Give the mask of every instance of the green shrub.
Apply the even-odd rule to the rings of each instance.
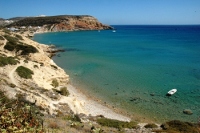
[[[16,50],[16,52],[21,51],[21,55],[28,55],[30,53],[35,53],[39,51],[34,47],[30,45],[26,44],[22,44],[21,41],[20,43],[18,38],[7,35],[6,35],[4,36],[7,40],[8,41],[4,47],[4,49],[9,50],[7,51],[12,51]]]
[[[31,79],[33,74],[34,74],[33,71],[28,68],[27,68],[23,66],[19,66],[16,70],[16,71],[20,77],[27,79]]]
[[[70,95],[69,94],[69,92],[66,87],[62,87],[60,90],[60,94],[66,96]]]
[[[152,123],[151,124],[147,124],[143,127],[148,128],[157,128],[158,126],[156,124]]]
[[[0,56],[0,67],[10,64],[11,65],[16,65],[16,64],[20,62],[14,59],[16,58],[12,57],[4,57]]]
[[[4,49],[8,50],[9,51],[13,51],[15,48],[15,44],[14,44],[11,42],[7,42],[5,46],[4,45]]]
[[[53,91],[58,93],[64,96],[68,96],[69,94],[69,92],[66,87],[62,87],[60,90],[54,89],[53,90]]]
[[[8,42],[15,44],[19,42],[19,39],[15,37],[13,37],[9,35],[4,35],[4,36]]]
[[[21,50],[21,52],[22,50],[21,55],[28,55],[30,53],[35,53],[39,51],[34,47],[30,45],[24,44],[26,45],[20,44],[18,46],[17,44],[16,50],[17,52]]]
[[[103,126],[112,127],[120,129],[123,128],[136,128],[137,127],[137,123],[132,121],[131,122],[127,122],[116,120],[105,118],[99,118],[98,120],[97,118],[97,123],[98,123]]]
[[[9,50],[7,51],[12,51],[16,50],[16,52],[21,51],[21,55],[28,55],[30,53],[35,53],[39,51],[34,47],[30,45],[25,44],[21,44],[12,42],[7,42],[5,46],[4,45],[4,49]]]
[[[74,122],[81,122],[81,120],[78,114],[74,114],[72,115],[66,115],[61,118],[64,120],[70,120]]]
[[[16,35],[18,34],[15,35],[18,39],[23,40],[22,36],[20,35]]]
[[[57,80],[55,78],[54,80],[53,78],[52,83],[51,85],[55,88],[59,86],[59,84]]]

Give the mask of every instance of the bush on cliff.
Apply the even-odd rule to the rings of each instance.
[[[18,34],[14,35],[20,40],[24,40],[23,39],[21,35],[16,35]]]
[[[19,39],[22,39],[22,37],[18,35],[18,38],[10,36],[11,35],[6,35],[3,37],[5,37],[7,41],[8,41],[4,47],[4,49],[9,50],[7,51],[12,51],[16,50],[16,52],[17,52],[21,51],[21,55],[28,55],[30,53],[35,53],[39,51],[34,47],[30,45],[26,44],[21,44],[23,43],[19,42]]]
[[[13,51],[15,48],[15,44],[14,44],[11,42],[7,42],[5,46],[4,45],[4,49],[8,50],[9,51]]]
[[[21,77],[27,79],[31,79],[33,74],[34,74],[33,71],[28,68],[27,68],[23,66],[19,66],[16,70],[17,74]]]
[[[12,51],[16,50],[16,52],[21,51],[21,55],[28,55],[30,53],[35,53],[39,51],[34,47],[30,45],[24,44],[15,43],[11,42],[7,42],[5,46],[4,45],[4,49],[9,50],[7,51]]]
[[[70,95],[69,94],[69,92],[66,87],[62,87],[60,90],[60,94],[66,96]]]
[[[19,39],[10,35],[4,35],[4,36],[8,42],[16,44],[14,43],[16,43],[20,40]]]
[[[143,127],[148,128],[157,128],[158,126],[157,125],[153,123],[148,123],[150,124],[147,124]]]
[[[69,96],[70,93],[69,92],[66,87],[62,87],[60,90],[54,89],[52,90],[64,96]]]
[[[57,80],[58,79],[54,79],[53,78],[52,83],[51,85],[55,88],[59,86],[59,84]]]
[[[2,67],[8,65],[8,64],[13,65],[15,65],[20,62],[14,59],[16,58],[12,57],[4,57],[0,56],[0,67]]]

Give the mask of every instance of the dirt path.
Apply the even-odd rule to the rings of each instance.
[[[14,76],[14,73],[17,68],[21,65],[22,65],[21,61],[20,64],[16,65],[9,73],[8,75],[12,83],[16,85],[17,87],[19,85],[17,81]]]

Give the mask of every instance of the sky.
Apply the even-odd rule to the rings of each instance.
[[[120,24],[127,25],[139,25],[166,24],[166,25],[200,24],[200,0],[0,0],[0,18],[8,19],[14,17],[34,16],[45,15],[49,16],[60,15],[90,15],[96,18],[101,22],[105,24],[114,25]]]

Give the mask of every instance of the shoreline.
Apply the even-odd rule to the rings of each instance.
[[[108,103],[106,103],[102,102],[102,100],[92,96],[88,94],[89,93],[81,89],[81,87],[74,86],[72,83],[68,83],[67,86],[69,93],[70,91],[70,96],[67,96],[71,98],[68,102],[69,105],[73,112],[80,114],[81,113],[85,114],[88,116],[96,116],[103,115],[104,117],[118,120],[125,121],[129,121],[133,120],[139,122],[146,123],[151,122],[156,122],[152,119],[146,118],[140,114],[135,114],[133,115],[129,112],[125,110],[121,109],[117,107],[112,106]],[[73,102],[74,104],[69,103],[69,101]],[[62,67],[61,69],[64,71],[65,71]],[[50,46],[46,44],[45,44],[43,45]],[[70,80],[70,75],[69,77],[69,82]],[[54,64],[58,65],[55,63],[54,63]],[[46,33],[45,31],[44,33]],[[40,34],[42,34],[41,32]],[[54,54],[53,56],[55,56]],[[55,48],[56,50],[56,47]]]
[[[61,103],[67,103],[71,110],[76,114],[84,114],[88,116],[98,116],[103,115],[104,117],[118,120],[125,121],[131,121],[131,118],[128,117],[124,115],[120,114],[116,112],[112,109],[100,103],[99,100],[95,100],[86,94],[81,92],[81,90],[76,88],[76,87],[69,83],[67,83],[66,85],[67,87],[68,92],[69,90],[70,95],[66,97],[67,96],[62,97],[61,100],[58,101]],[[51,58],[50,63],[53,64],[61,69],[62,72],[64,72],[66,77],[68,77],[68,79],[66,80],[70,81],[70,77],[64,70],[64,69],[60,67],[59,67]],[[49,45],[43,44],[47,46]],[[36,42],[39,44],[41,43]]]
[[[71,83],[69,83],[66,85],[71,89],[68,89],[69,92],[73,94],[70,101],[72,101],[76,104],[73,105],[80,105],[78,108],[82,111],[78,111],[71,103],[70,108],[74,111],[72,112],[83,113],[89,116],[93,116],[98,115],[96,116],[102,115],[108,118],[124,121],[129,121],[133,120],[138,122],[142,124],[147,123],[159,123],[151,119],[147,118],[143,116],[140,114],[134,114],[134,115],[127,111],[128,110],[120,109],[119,107],[115,107],[108,103],[105,103],[100,99],[90,95],[87,91],[82,90],[80,86],[79,87],[75,86]],[[53,63],[57,65],[53,60],[52,58],[50,59],[54,62]],[[70,74],[69,76],[69,82],[70,82]],[[45,44],[44,45],[48,46],[50,45]],[[56,53],[54,53],[54,55],[52,57],[56,55]],[[65,71],[62,67],[61,69],[64,71]],[[95,110],[100,110],[98,111],[93,111]],[[77,92],[77,94],[73,93],[76,92]],[[50,47],[48,48],[52,49]],[[58,66],[59,68],[61,67],[59,66]],[[92,105],[89,104],[93,103],[92,104]],[[82,109],[80,108],[81,106],[82,108]],[[36,42],[38,43],[37,40]],[[55,48],[56,50],[56,47]],[[89,101],[91,102],[88,102]]]
[[[88,116],[98,116],[103,115],[104,117],[118,120],[125,121],[131,121],[131,117],[126,115],[125,114],[123,111],[119,110],[116,108],[114,109],[108,105],[106,105],[100,102],[102,100],[90,96],[84,92],[84,93],[78,88],[74,86],[70,83],[67,83],[67,88],[70,94],[69,96],[64,98],[61,102],[67,102],[71,110],[76,114],[80,114],[82,113]],[[59,66],[53,61],[52,57],[55,56],[55,52],[51,53],[50,51],[50,54],[52,54],[51,59],[51,63],[56,65],[57,66],[61,69],[67,74],[64,69]],[[51,52],[51,46],[50,48],[49,45],[45,44],[42,44],[48,47],[49,47],[49,48]],[[38,42],[31,39],[33,41],[38,43],[39,44]],[[44,34],[40,32],[39,34]],[[70,75],[68,78],[69,78],[70,81]],[[46,33],[48,32],[43,32]],[[36,34],[38,34],[37,32]],[[56,50],[56,47],[55,48]],[[65,100],[67,101],[64,101]]]
[[[60,105],[68,104],[71,110],[76,114],[84,114],[88,116],[103,116],[107,118],[123,121],[132,121],[130,120],[136,121],[132,116],[128,116],[126,113],[119,109],[110,107],[111,106],[103,104],[98,98],[92,97],[81,91],[81,89],[76,87],[69,83],[69,75],[61,68],[49,57],[51,53],[46,52],[51,49],[48,45],[39,43],[30,39],[25,37],[24,35],[20,34],[23,38],[23,42],[30,45],[34,46],[38,49],[38,53],[30,54],[27,62],[25,62],[26,58],[19,56],[19,64],[15,65],[11,65],[0,68],[0,72],[4,75],[8,75],[8,77],[4,77],[4,79],[13,84],[17,86],[11,89],[9,86],[5,87],[6,93],[8,95],[11,97],[18,93],[25,95],[25,99],[33,103],[37,106],[43,107],[44,109],[48,109],[46,113],[50,113],[51,115],[55,115],[57,110],[59,110]],[[35,72],[31,80],[30,79],[26,80],[18,76],[15,70],[21,65],[26,67]],[[52,79],[58,79],[60,83],[59,87],[55,89],[59,89],[61,87],[67,87],[70,94],[69,96],[63,96],[59,94],[53,94],[52,85]],[[13,56],[16,54],[13,52],[8,53],[4,48],[1,52],[7,56]],[[58,97],[58,99],[52,99],[52,95]],[[7,43],[4,39],[2,47]],[[14,35],[17,33],[11,33]],[[140,121],[137,121],[141,124]]]
[[[119,115],[128,118],[130,120],[136,121],[140,123],[161,123],[160,121],[156,121],[153,119],[147,118],[141,114],[137,114],[137,113],[132,114],[131,112],[122,108],[118,107],[114,105],[108,101],[109,102],[105,102],[103,99],[95,97],[96,96],[90,95],[90,93],[86,90],[81,89],[81,86],[76,87],[78,86],[72,84],[72,83],[67,84],[73,88],[71,89],[75,89],[75,91],[76,91],[85,98],[88,99],[94,103],[95,103],[101,106],[100,110],[101,109],[104,108],[109,110],[110,111],[111,111],[117,115]],[[89,101],[88,103],[90,103]],[[100,115],[99,113],[98,115]],[[70,83],[70,80],[69,81]]]
[[[66,97],[62,97],[60,101],[59,102],[63,103],[67,103],[72,111],[76,114],[80,114],[82,113],[88,116],[100,116],[102,115],[107,118],[119,120],[124,121],[131,121],[132,119],[126,115],[121,111],[117,111],[108,106],[106,106],[102,103],[99,102],[102,101],[96,98],[93,98],[85,93],[82,92],[81,89],[78,88],[69,83],[66,84],[67,88],[70,94],[70,95]],[[52,58],[50,58],[50,63],[58,67],[63,72],[64,72],[66,77],[68,77],[68,81],[70,81],[70,77],[64,70],[64,69],[59,66],[54,62]],[[41,45],[45,45],[50,51],[51,49],[52,48],[48,46],[50,45],[44,44]],[[39,43],[38,42],[31,39],[32,41],[37,43],[40,45],[41,43]],[[40,34],[42,34],[41,31]],[[52,54],[51,52],[50,55]],[[44,33],[46,33],[45,31]],[[54,52],[53,54],[55,54]],[[56,47],[55,48],[56,50]]]
[[[80,90],[68,83],[67,88],[70,93],[69,97],[68,95],[68,100],[69,98],[68,104],[73,111],[74,113],[79,114],[83,113],[84,114],[88,116],[98,116],[102,115],[107,118],[120,120],[123,121],[129,121],[132,119],[127,116],[124,115],[122,111],[120,115],[116,110],[114,110],[112,109],[107,106],[106,106],[101,103],[100,104],[100,100],[89,97],[88,96],[88,95],[83,94]],[[69,103],[71,101],[73,101],[74,104]]]

